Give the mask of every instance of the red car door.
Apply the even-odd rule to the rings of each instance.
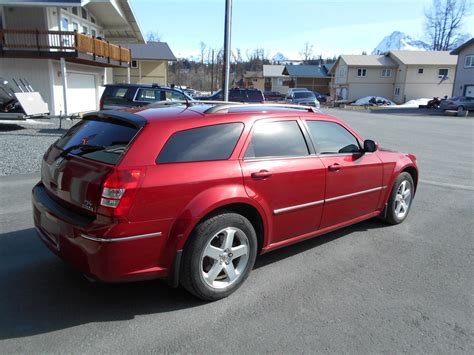
[[[246,191],[250,197],[258,201],[271,217],[269,221],[269,244],[275,243],[316,230],[320,222],[324,202],[325,168],[319,158],[311,154],[299,124],[297,120],[273,121],[264,120],[257,122],[254,126],[241,163]]]
[[[362,152],[358,139],[343,126],[335,122],[311,120],[307,120],[306,123],[311,137],[316,147],[316,151],[325,167],[326,171],[326,181],[325,202],[323,214],[319,228],[324,228],[336,225],[373,212],[377,209],[381,191],[385,188],[382,184],[383,180],[383,164],[376,154]]]

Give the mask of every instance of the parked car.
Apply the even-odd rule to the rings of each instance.
[[[257,255],[364,220],[378,216],[391,224],[403,223],[410,211],[418,182],[417,162],[415,156],[382,149],[372,140],[365,140],[344,122],[309,108],[281,105],[197,104],[165,107],[146,107],[129,112],[103,111],[88,114],[47,150],[42,160],[41,180],[32,190],[34,224],[39,236],[49,249],[91,278],[108,282],[131,281],[164,278],[173,286],[179,285],[203,300],[214,300],[228,296],[242,284],[252,269]]]
[[[266,100],[271,101],[280,101],[285,99],[285,95],[282,94],[282,93],[275,91],[264,91],[263,93]]]
[[[442,99],[439,107],[444,110],[456,110],[460,111],[469,110],[474,110],[474,97],[460,96],[462,97],[453,97],[443,100]]]
[[[160,86],[156,84],[149,85],[145,84],[110,84],[105,85],[105,89],[100,100],[100,110],[118,109],[130,107],[137,107],[147,105],[154,102],[161,101],[190,101],[194,99],[192,98],[181,90],[176,88],[166,87]]]
[[[310,91],[306,88],[289,88],[286,97],[291,96],[292,93],[299,91]]]
[[[320,93],[316,91],[313,91],[313,93],[314,93],[316,97],[319,102],[325,102],[329,101],[330,98],[329,95],[325,95]]]
[[[247,89],[233,88],[229,90],[229,102],[254,103],[261,103],[265,102],[265,97],[261,90],[255,89]],[[222,90],[220,90],[209,96],[195,97],[195,100],[202,101],[206,101],[210,100],[215,101],[220,101],[224,100],[223,94]]]
[[[304,105],[311,106],[315,107],[319,109],[320,108],[320,104],[316,97],[314,93],[310,91],[297,91],[292,93],[286,97],[285,102],[291,104]]]

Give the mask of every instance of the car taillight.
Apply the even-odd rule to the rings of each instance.
[[[136,193],[145,175],[145,169],[141,168],[133,168],[135,169],[121,170],[114,170],[106,179],[103,185],[100,203],[99,213],[117,217],[126,215],[131,207],[133,203]]]
[[[104,108],[104,101],[102,97],[99,102],[99,106],[100,110],[103,110]]]

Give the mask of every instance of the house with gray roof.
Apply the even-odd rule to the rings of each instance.
[[[168,62],[177,60],[170,48],[166,42],[148,42],[145,44],[125,44],[122,46],[131,50],[132,59],[130,65],[130,83],[137,83],[167,85],[168,83]],[[127,70],[120,68],[116,68],[113,73],[115,83],[127,83],[128,79],[127,76],[128,75]]]
[[[283,75],[287,77],[289,81],[289,87],[297,87],[306,88],[324,95],[329,94],[329,86],[331,78],[328,68],[331,69],[331,65],[286,65],[283,71]]]
[[[263,65],[264,89],[266,91],[270,91],[279,92],[283,94],[286,94],[289,88],[288,83],[289,81],[287,76],[283,75],[283,71],[286,65]]]
[[[452,96],[465,96],[474,97],[474,38],[471,39],[452,51],[451,50],[451,54],[457,56],[457,66],[454,80],[453,91]]]
[[[383,55],[341,55],[330,70],[334,76],[331,82],[331,95],[338,100],[354,100],[368,96],[381,96],[399,103],[418,98],[430,98],[436,96],[442,97],[451,94],[454,82],[453,78],[456,68],[456,58],[443,51],[391,51]]]

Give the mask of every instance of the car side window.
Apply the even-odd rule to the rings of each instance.
[[[185,101],[185,97],[184,94],[181,93],[176,91],[165,91],[165,100],[168,101]]]
[[[258,122],[255,128],[249,145],[246,151],[244,158],[248,159],[270,157],[284,157],[305,156],[309,155],[309,151],[306,142],[297,121],[274,121],[272,122]]]
[[[139,89],[137,95],[136,100],[139,101],[153,102],[156,101],[161,100],[161,94],[159,90],[149,89]]]
[[[244,125],[241,123],[227,123],[190,129],[174,133],[165,144],[156,161],[158,163],[194,162],[201,161],[225,160],[229,158],[232,153],[243,130]]]
[[[360,151],[359,141],[346,129],[337,123],[325,121],[310,121],[306,121],[310,135],[315,144],[317,153],[322,155],[327,154],[355,153]]]

